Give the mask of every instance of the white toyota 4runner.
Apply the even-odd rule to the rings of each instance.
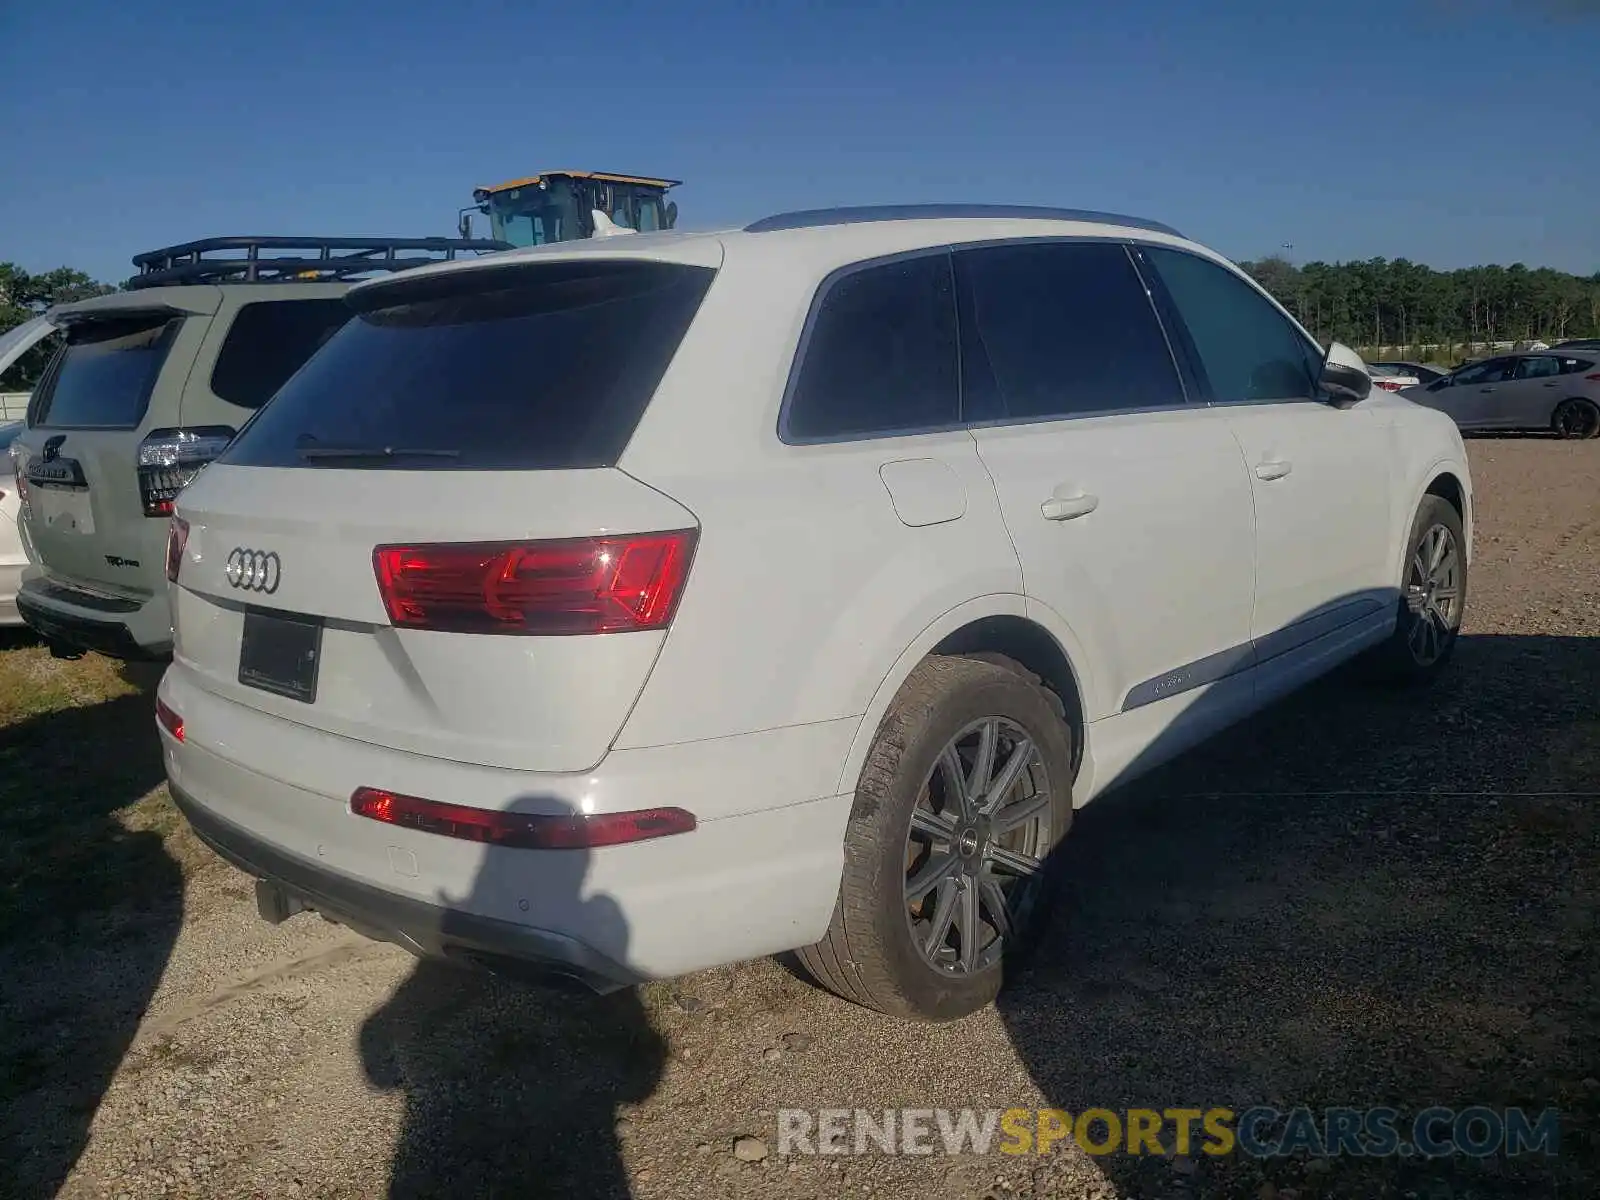
[[[988,1003],[1046,908],[1049,857],[1082,804],[1361,652],[1394,677],[1425,680],[1450,657],[1462,616],[1470,552],[1471,487],[1462,441],[1449,418],[1374,388],[1358,356],[1336,344],[1327,353],[1255,284],[1219,256],[1154,222],[1064,210],[931,207],[787,214],[726,234],[659,234],[511,252],[359,284],[347,296],[357,313],[178,499],[168,551],[177,643],[157,710],[173,794],[200,836],[256,878],[262,913],[276,920],[305,907],[423,954],[571,975],[601,990],[793,948],[828,989],[889,1013],[948,1020]]]
[[[15,601],[22,617],[58,654],[71,657],[93,650],[121,658],[166,658],[173,634],[161,561],[174,498],[350,313],[341,301],[350,279],[505,246],[501,243],[444,239],[254,237],[212,238],[135,255],[138,272],[121,292],[56,307],[9,351],[17,355],[41,337],[59,331],[61,344],[29,402],[26,428],[9,450],[18,488],[23,525],[35,551]],[[0,369],[9,361],[0,341]]]

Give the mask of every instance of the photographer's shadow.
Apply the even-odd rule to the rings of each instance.
[[[375,1086],[404,1093],[405,1118],[392,1163],[389,1192],[392,1197],[579,1196],[599,1199],[631,1195],[618,1129],[619,1107],[648,1099],[660,1080],[666,1056],[665,1042],[650,1025],[635,988],[622,988],[603,996],[529,970],[526,977],[491,973],[461,963],[425,958],[359,1032],[364,1069]],[[530,923],[556,908],[573,913],[593,944],[614,956],[628,944],[626,920],[612,897],[583,891],[591,852],[576,850],[498,850],[487,856],[468,897],[452,897],[437,933],[445,940],[471,935],[459,913],[493,913],[526,898]],[[517,966],[501,962],[498,969],[515,973]]]

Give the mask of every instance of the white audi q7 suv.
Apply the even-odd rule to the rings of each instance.
[[[562,974],[601,990],[792,949],[822,985],[864,1005],[913,1018],[952,1019],[988,1003],[1046,909],[1053,852],[1076,808],[1355,655],[1397,680],[1426,680],[1449,659],[1462,618],[1471,542],[1471,485],[1462,442],[1450,418],[1380,390],[1347,348],[1322,348],[1228,261],[1161,224],[1106,214],[1041,209],[916,207],[789,213],[727,233],[641,235],[507,252],[357,285],[350,319],[177,500],[168,553],[176,643],[157,706],[172,794],[201,838],[258,879],[258,903],[271,920],[308,908],[421,954]]]

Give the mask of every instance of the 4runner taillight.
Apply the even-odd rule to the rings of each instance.
[[[151,432],[138,446],[138,476],[144,515],[148,517],[171,516],[176,495],[208,464],[225,450],[235,435],[235,429],[223,426],[159,429]]]
[[[604,633],[661,629],[670,624],[686,581],[697,538],[695,529],[627,536],[528,542],[378,546],[373,553],[376,577],[390,619],[395,626],[449,632],[547,635]]]
[[[165,560],[167,580],[173,583],[177,582],[189,532],[189,521],[174,516],[170,521]]]
[[[26,473],[28,461],[27,452],[24,447],[14,441],[9,450],[9,454],[13,473],[16,483],[19,506],[20,511],[24,519],[31,520],[31,508]]]

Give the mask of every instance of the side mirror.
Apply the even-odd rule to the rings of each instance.
[[[665,210],[665,228],[670,229],[675,228],[676,221],[678,214],[678,207],[675,202],[668,201]]]
[[[1356,352],[1338,342],[1332,342],[1325,357],[1318,385],[1334,404],[1341,407],[1358,403],[1366,398],[1372,390],[1373,382],[1364,362]]]

